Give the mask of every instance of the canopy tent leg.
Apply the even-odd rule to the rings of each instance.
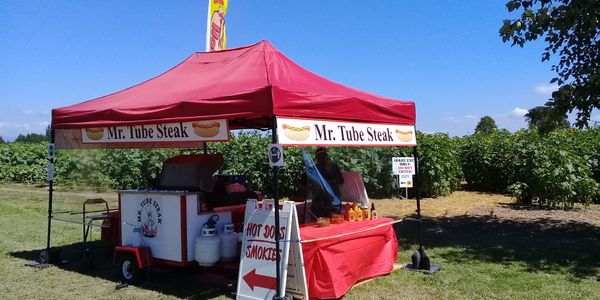
[[[51,236],[51,226],[53,199],[53,174],[47,174],[49,175],[48,180],[49,185],[48,206],[48,214],[47,237],[46,252],[48,255],[50,250]],[[50,144],[54,144],[54,131],[52,128],[50,135]],[[54,164],[54,159],[49,157],[49,164]]]
[[[421,231],[422,231],[421,224],[421,213],[420,202],[419,179],[419,159],[418,157],[417,146],[413,146],[413,155],[415,162],[415,176],[414,181],[416,200],[417,207],[416,212],[417,212],[418,232],[418,240],[419,250],[422,250],[422,246]]]
[[[50,247],[51,245],[51,230],[52,222],[53,200],[54,165],[55,161],[55,149],[54,145],[55,137],[55,133],[54,129],[51,129],[50,134],[50,139],[48,147],[48,209],[47,216],[48,220],[47,225],[47,233],[46,248],[40,252],[38,260],[38,264],[26,264],[30,266],[37,268],[44,268],[48,266],[52,263],[55,263],[59,261],[59,251],[51,251]]]
[[[281,277],[280,266],[281,262],[280,251],[280,238],[279,233],[275,234],[276,261],[276,292],[273,298],[275,300],[284,299],[284,297],[280,290],[281,288]],[[273,193],[275,208],[274,215],[275,228],[278,229],[280,228],[279,212],[279,195],[278,176],[279,166],[272,166],[273,174]],[[271,133],[272,131],[272,144],[278,144],[277,127],[277,122],[276,117],[277,116],[273,115]]]
[[[415,173],[414,182],[416,202],[417,208],[416,210],[417,214],[417,219],[418,229],[417,235],[418,249],[412,254],[411,258],[412,264],[406,267],[411,270],[416,270],[423,271],[429,273],[435,273],[440,269],[440,265],[435,264],[431,264],[429,258],[425,252],[422,245],[422,230],[421,207],[420,202],[421,198],[419,188],[419,159],[418,155],[417,146],[413,146],[413,155],[415,162]]]

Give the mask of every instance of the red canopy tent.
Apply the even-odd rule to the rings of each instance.
[[[119,144],[91,143],[85,137],[85,129],[103,128],[104,132],[122,125],[131,128],[139,125],[218,120],[229,129],[272,129],[274,143],[279,143],[278,132],[284,132],[281,126],[277,127],[277,119],[287,120],[294,119],[328,122],[332,126],[340,126],[338,122],[352,122],[370,126],[389,125],[387,139],[385,134],[378,137],[397,145],[415,146],[415,106],[414,102],[394,100],[347,87],[319,76],[301,67],[288,58],[266,41],[254,45],[221,51],[194,54],[168,71],[152,79],[115,93],[77,104],[52,110],[51,138],[56,148],[153,147],[202,147],[204,142],[196,140],[174,141],[131,141]],[[49,254],[52,211],[52,180],[48,180],[50,185],[47,248],[45,253]],[[391,129],[399,130],[410,127],[409,140],[393,137]],[[274,180],[274,198],[278,200],[278,186]],[[275,210],[275,228],[279,228],[278,210]],[[279,235],[275,235],[276,247],[279,247]],[[277,178],[277,167],[273,167],[274,178]],[[323,126],[323,132],[326,125],[314,123],[314,127]]]
[[[415,125],[415,104],[411,102],[394,100],[350,88],[323,78],[297,65],[265,40],[254,45],[216,52],[195,53],[172,69],[156,77],[134,86],[112,94],[77,104],[52,110],[52,129],[63,129],[176,122],[198,120],[227,119],[231,129],[251,128],[255,126],[271,128],[271,116],[304,117],[408,125]]]

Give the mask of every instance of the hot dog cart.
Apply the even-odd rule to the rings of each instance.
[[[144,280],[145,274],[144,269],[151,265],[159,264],[183,267],[196,266],[196,239],[200,236],[204,225],[213,219],[218,232],[222,233],[223,225],[230,224],[241,229],[244,204],[248,198],[259,199],[261,194],[242,190],[226,192],[224,188],[231,185],[244,186],[244,176],[215,174],[222,164],[223,158],[218,154],[196,154],[194,155],[179,155],[164,161],[159,180],[159,185],[154,189],[124,190],[119,191],[119,208],[114,221],[120,223],[119,244],[115,250],[114,264],[123,282],[136,283]],[[104,239],[109,239],[105,234]]]

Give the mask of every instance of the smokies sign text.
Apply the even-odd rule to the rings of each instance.
[[[277,231],[274,224],[247,223],[246,225],[245,236],[249,242],[245,249],[244,255],[246,258],[269,261],[276,261],[275,235]],[[286,226],[284,225],[279,228],[280,239],[283,240],[285,237]],[[280,247],[279,251],[281,255],[282,250]]]
[[[86,128],[81,130],[82,139],[82,143],[119,143],[152,142],[202,141],[224,141],[228,140],[228,129],[226,120],[210,120],[204,121],[170,123],[139,125]]]
[[[327,121],[308,119],[282,118],[277,118],[277,130],[279,142],[284,145],[301,145],[364,146],[409,146],[416,145],[416,139],[414,126],[363,123]]]

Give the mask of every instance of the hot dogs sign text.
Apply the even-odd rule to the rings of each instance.
[[[370,146],[407,146],[416,145],[416,139],[414,126],[361,123],[342,122],[307,119],[283,118],[277,118],[277,130],[279,142],[284,145],[307,145]]]
[[[278,234],[280,238],[280,245],[279,249],[280,259],[280,273],[281,277],[280,294],[289,293],[300,299],[308,299],[306,284],[306,279],[303,267],[302,251],[298,242],[300,238],[296,210],[293,202],[286,201],[279,213],[280,221],[279,228],[275,227],[274,209],[278,209],[272,200],[265,200],[261,206],[256,200],[250,199],[246,205],[242,249],[236,299],[272,299],[275,294],[276,286],[276,262],[277,254],[275,238]]]
[[[280,226],[279,232],[273,224],[267,224],[247,223],[246,225],[245,236],[249,242],[259,242],[257,243],[249,243],[246,247],[244,256],[247,258],[269,261],[276,261],[275,235],[278,231],[280,235],[280,239],[283,240],[285,236],[286,226]],[[282,248],[280,248],[279,250],[281,255]]]
[[[124,126],[101,127],[85,128],[81,130],[82,139],[82,143],[86,144],[99,143],[125,143],[148,142],[165,142],[188,141],[224,141],[228,140],[228,129],[226,120],[204,120],[204,121],[152,124]]]

